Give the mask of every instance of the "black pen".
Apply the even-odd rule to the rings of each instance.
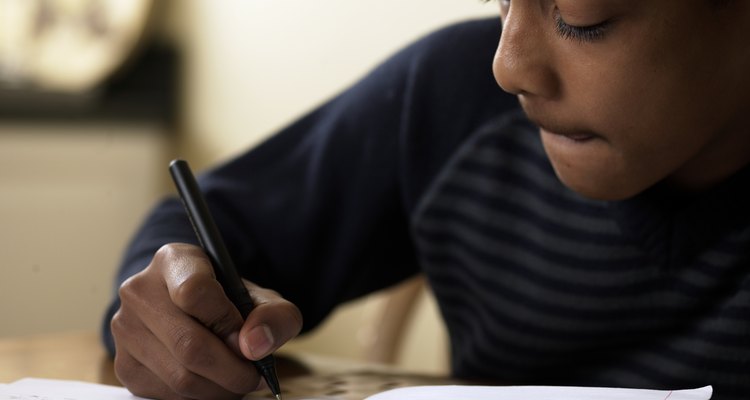
[[[187,162],[183,160],[173,160],[170,164],[169,169],[183,204],[200,243],[210,260],[219,281],[228,297],[237,308],[245,320],[252,310],[254,305],[245,286],[242,282],[203,197]],[[267,383],[271,391],[277,400],[281,400],[279,382],[276,374],[274,356],[270,354],[262,359],[253,362],[256,367]]]

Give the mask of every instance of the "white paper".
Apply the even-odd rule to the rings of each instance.
[[[0,385],[0,400],[122,400],[146,400],[133,395],[126,389],[121,387],[66,380],[56,380],[32,378],[25,378],[12,383],[4,385]]]
[[[707,386],[699,389],[666,391],[635,389],[538,386],[454,386],[418,386],[394,389],[370,396],[366,400],[524,400],[532,399],[537,400],[710,400],[712,393],[712,386]],[[127,389],[120,387],[74,381],[27,378],[8,384],[0,384],[0,400],[145,400],[130,393]]]
[[[542,400],[666,400],[710,400],[712,393],[712,386],[695,389],[669,391],[634,389],[582,387],[526,386],[469,386],[455,385],[453,386],[417,386],[393,389],[370,396],[365,400],[401,400],[405,399],[414,400],[525,400],[529,399]]]

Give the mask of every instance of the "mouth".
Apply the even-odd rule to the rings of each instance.
[[[541,121],[540,118],[535,118],[527,110],[526,114],[530,121],[540,128],[539,130],[543,137],[561,142],[566,142],[574,144],[581,144],[589,142],[595,139],[603,139],[598,134],[588,129],[580,129],[570,125],[566,126],[558,123],[548,123],[552,121]]]
[[[521,104],[523,109],[530,121],[538,127],[542,136],[547,139],[563,144],[567,143],[572,144],[582,144],[590,142],[596,139],[604,139],[604,137],[593,131],[571,122],[565,123],[561,120],[554,118],[554,115],[544,111],[535,107],[535,103],[530,103],[526,98],[520,98]],[[546,118],[539,117],[546,114]]]
[[[570,141],[574,143],[584,143],[592,140],[598,136],[589,132],[581,131],[561,132],[557,132],[551,131],[545,128],[540,126],[540,131],[543,136],[550,136],[564,139]]]

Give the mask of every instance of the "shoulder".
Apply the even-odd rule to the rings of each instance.
[[[444,27],[430,33],[417,40],[397,54],[394,59],[400,61],[408,61],[415,69],[428,68],[432,71],[449,70],[458,66],[462,68],[469,66],[476,66],[486,72],[491,72],[490,67],[500,35],[501,27],[499,18],[486,18],[455,23]]]
[[[403,168],[408,176],[407,199],[419,199],[435,177],[464,142],[496,118],[518,109],[517,98],[499,89],[492,72],[492,65],[501,30],[499,18],[490,18],[457,23],[438,30],[422,38],[396,56],[400,68],[407,68],[403,104],[404,108],[402,126],[404,130],[402,144],[406,155]]]
[[[499,18],[493,17],[459,22],[444,27],[430,33],[419,40],[415,43],[415,47],[423,49],[425,53],[429,53],[446,51],[465,53],[476,53],[476,50],[490,51],[493,55],[501,32],[501,23]]]

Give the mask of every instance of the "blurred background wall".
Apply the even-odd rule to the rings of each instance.
[[[145,28],[136,35],[112,21],[126,0],[64,0],[58,1],[0,0],[0,258],[0,336],[29,335],[61,331],[97,329],[112,292],[112,277],[124,245],[151,205],[171,190],[165,167],[174,156],[186,157],[199,170],[251,146],[357,80],[370,69],[405,44],[438,27],[464,19],[496,15],[496,5],[483,5],[479,0],[382,0],[375,2],[344,0],[159,0],[151,2]],[[317,332],[290,345],[291,349],[360,358],[385,297],[375,296],[344,307]],[[445,336],[431,297],[425,292],[416,299],[417,312],[396,362],[412,369],[440,372],[446,369]],[[52,28],[62,23],[79,24],[85,23],[89,39],[80,39],[83,52],[57,44],[57,59],[29,53],[42,38],[79,37],[71,30],[54,33]],[[81,83],[86,60],[119,59],[103,50],[115,47],[127,56],[124,67],[109,71],[94,86]],[[33,58],[38,70],[63,71],[66,77],[22,76],[24,63]],[[47,8],[22,26],[21,8],[43,3]]]

